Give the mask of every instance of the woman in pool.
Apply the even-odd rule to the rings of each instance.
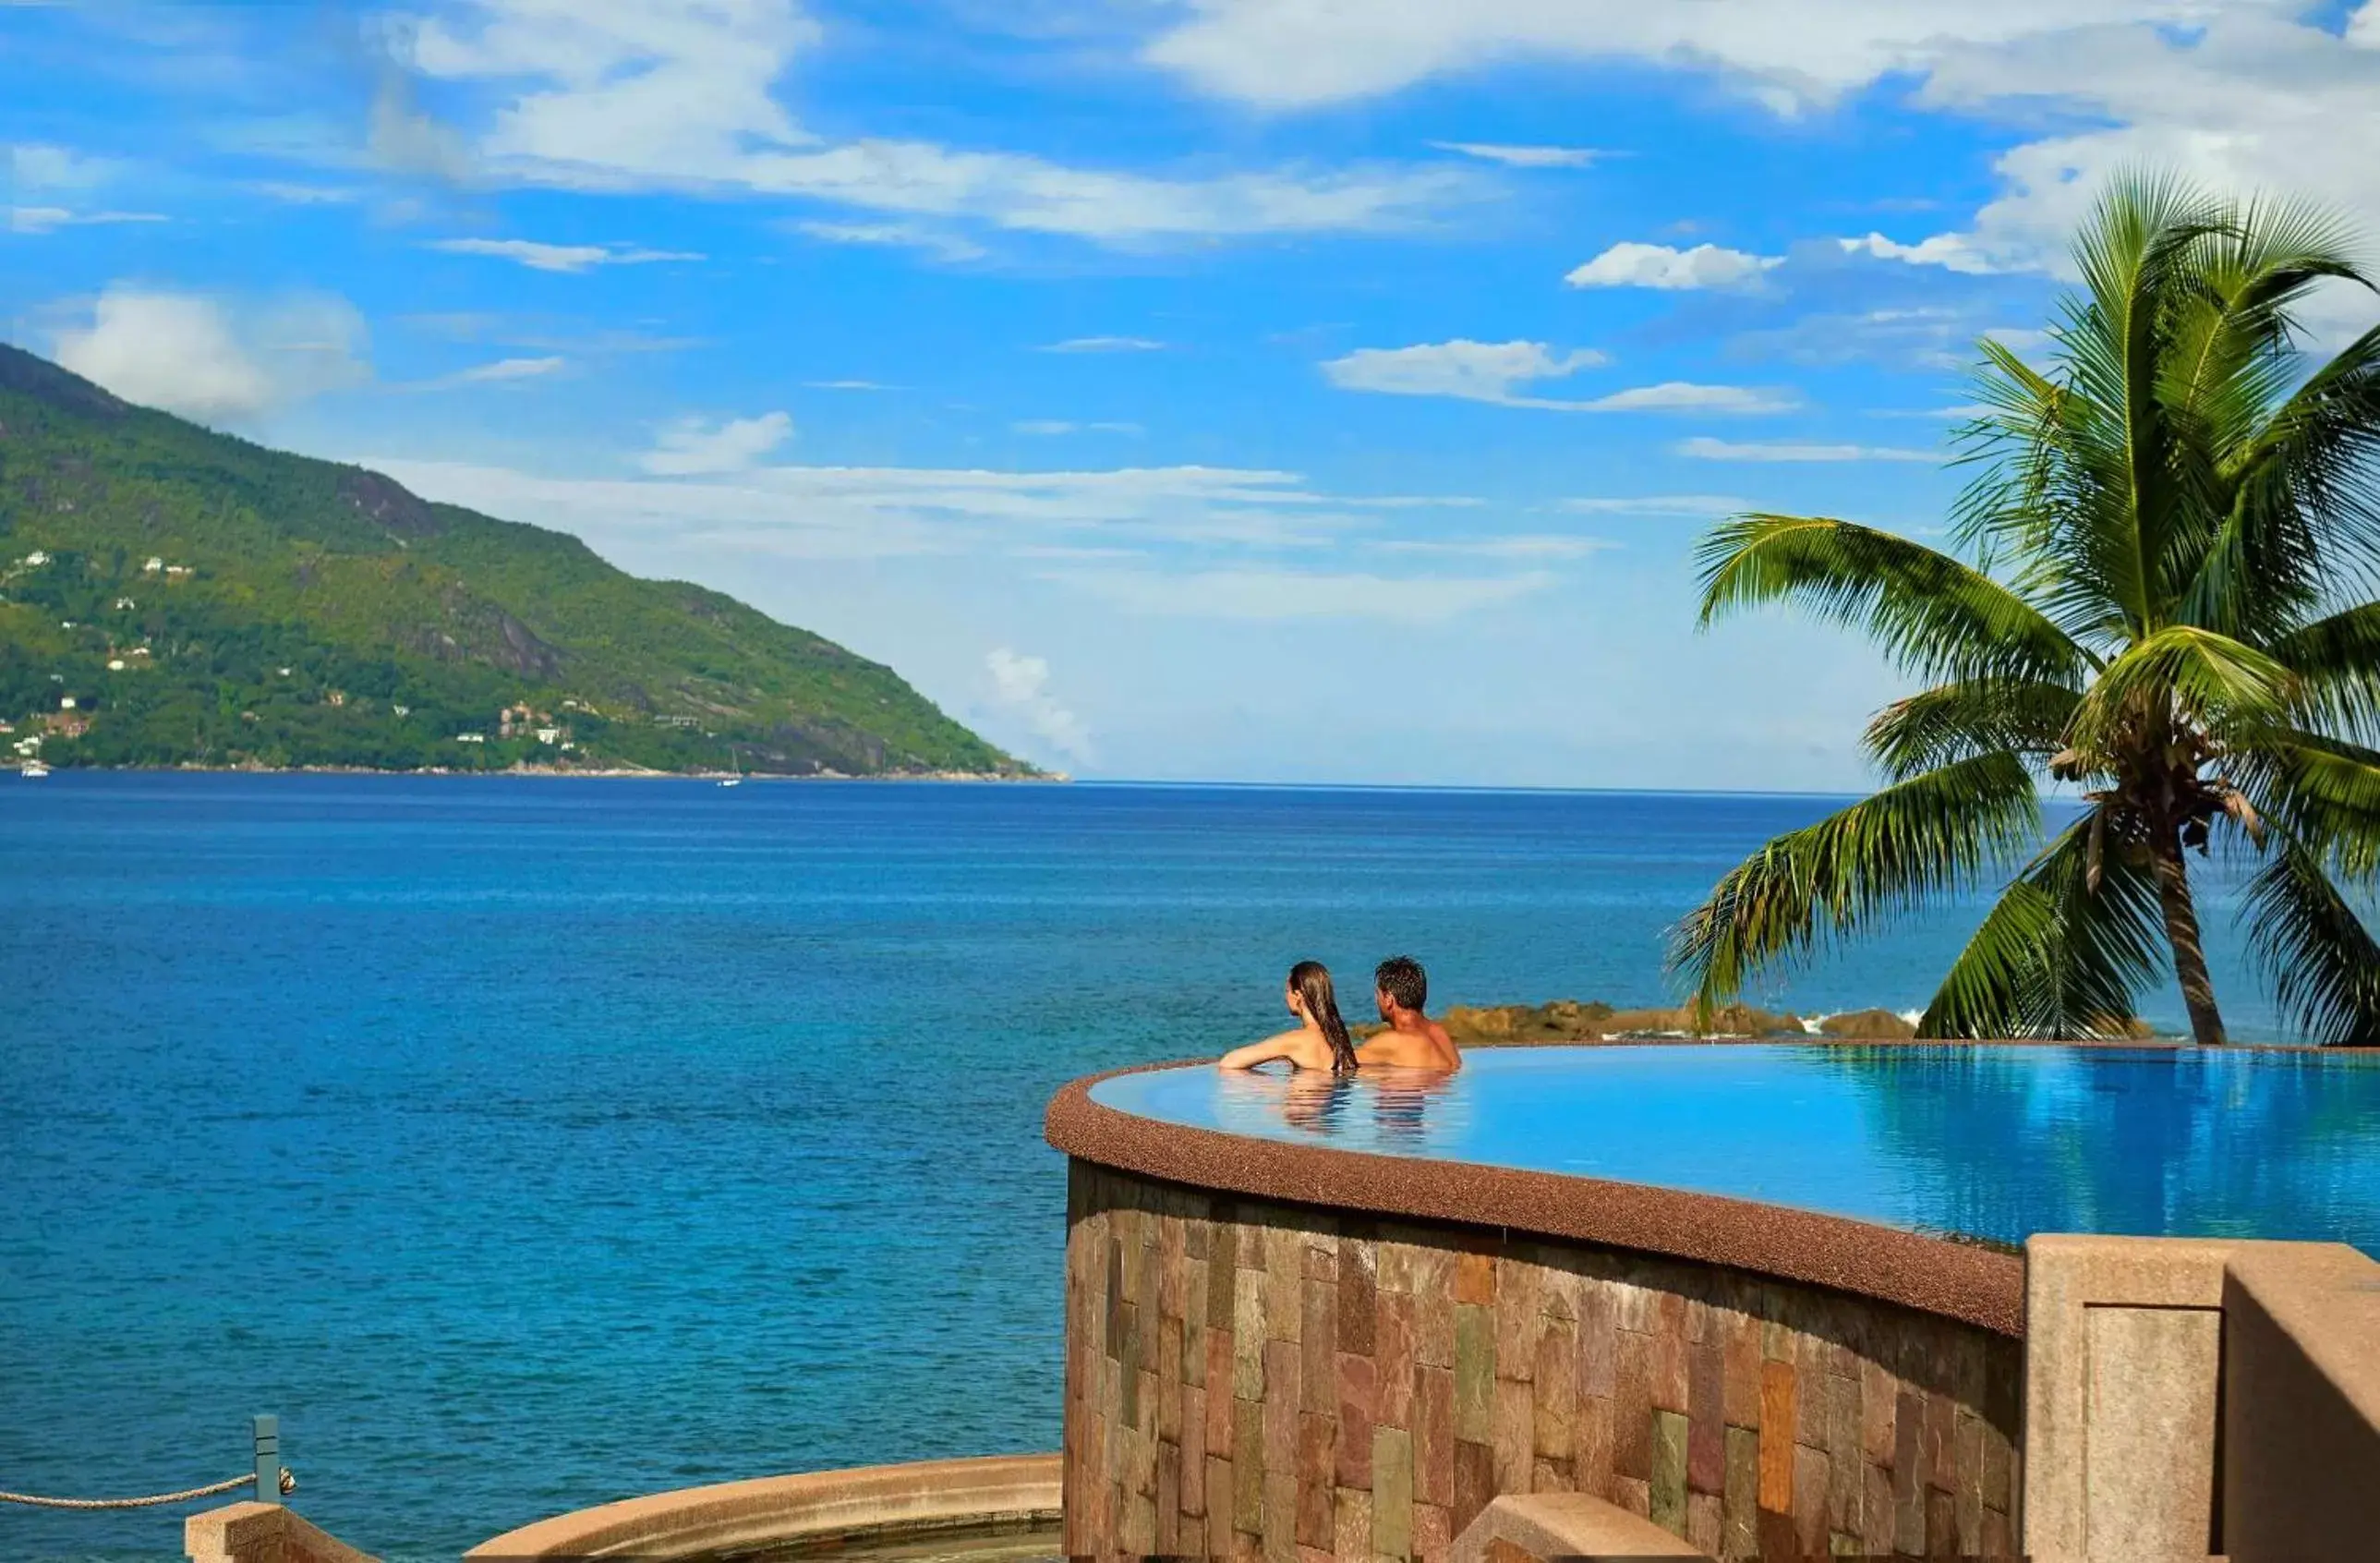
[[[1276,1059],[1287,1059],[1297,1071],[1326,1071],[1330,1074],[1354,1073],[1358,1064],[1350,1032],[1339,1011],[1330,973],[1320,962],[1301,960],[1289,973],[1284,996],[1288,1009],[1301,1020],[1301,1027],[1233,1050],[1218,1061],[1221,1069],[1245,1070]]]

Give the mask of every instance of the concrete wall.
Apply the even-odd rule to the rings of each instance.
[[[1169,1183],[1075,1160],[1071,1170],[1066,1285],[1065,1551],[1294,1558],[1305,1548],[1348,1557],[1438,1559],[1499,1495],[1576,1490],[1605,1499],[1717,1557],[2012,1552],[2022,1348],[2012,1337],[1890,1303],[1693,1262],[1426,1222],[1390,1222]]]
[[[283,1506],[251,1502],[233,1504],[190,1516],[185,1521],[185,1551],[191,1563],[375,1563],[374,1559],[334,1538]]]
[[[797,1542],[825,1549],[846,1544],[913,1545],[962,1534],[1047,1532],[1056,1528],[1060,1502],[1059,1459],[1051,1454],[913,1462],[761,1478],[650,1495],[543,1520],[483,1543],[466,1555],[466,1563],[525,1563],[614,1557],[644,1563],[740,1556]]]
[[[2045,1235],[2028,1243],[2023,1506],[2025,1551],[2045,1560],[2204,1558],[2225,1553],[2236,1562],[2380,1555],[2380,1266],[2345,1245]]]

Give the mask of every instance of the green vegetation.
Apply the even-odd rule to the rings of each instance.
[[[2245,928],[2286,1014],[2316,1041],[2380,1043],[2380,950],[2346,893],[2372,887],[2380,855],[2380,328],[2321,363],[2302,354],[2291,310],[2326,279],[2362,281],[2335,221],[2286,204],[2227,204],[2153,178],[2122,183],[2104,198],[2073,249],[2083,288],[2064,302],[2046,373],[1987,340],[1968,455],[1981,469],[1954,516],[1963,559],[1840,520],[1755,514],[1720,526],[1703,544],[1704,622],[1742,607],[1788,601],[1868,632],[1904,670],[1934,686],[1880,712],[1864,739],[1888,786],[1824,822],[1777,838],[1727,875],[1681,928],[1672,954],[1706,1008],[1730,1000],[1759,968],[2012,868],[2014,877],[1941,983],[1919,1028],[1932,1036],[2124,1034],[2137,994],[2173,969],[2201,1044],[2226,1036],[2202,945],[2185,852],[2220,843],[2252,870]],[[2043,775],[2077,786],[2088,812],[2044,847],[2035,788]]]
[[[117,399],[44,360],[0,344],[0,715],[15,728],[0,739],[55,765],[235,765],[498,770],[518,765],[808,775],[1034,774],[941,714],[891,670],[699,586],[637,580],[607,565],[574,537],[422,501],[381,474],[271,451]]]

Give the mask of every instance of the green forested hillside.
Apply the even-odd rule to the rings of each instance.
[[[570,536],[425,501],[371,471],[280,453],[125,402],[41,359],[0,343],[0,763],[40,736],[39,758],[56,764],[350,765],[381,768],[501,769],[518,764],[813,774],[1032,773],[946,716],[888,668],[699,586],[628,577]]]

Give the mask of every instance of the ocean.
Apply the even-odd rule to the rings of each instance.
[[[1145,787],[111,774],[60,772],[39,783],[0,778],[0,1489],[85,1496],[168,1491],[240,1473],[249,1412],[277,1412],[300,1512],[390,1563],[445,1557],[529,1519],[648,1491],[802,1469],[1057,1447],[1064,1166],[1038,1138],[1042,1105],[1067,1078],[1137,1060],[1205,1055],[1285,1024],[1279,986],[1292,960],[1323,959],[1360,1012],[1376,959],[1409,951],[1430,968],[1434,1002],[1664,1001],[1663,932],[1753,845],[1839,806],[1808,797]],[[1806,1011],[1920,1005],[1981,910],[1956,906],[1781,979],[1753,997]],[[86,1516],[0,1507],[0,1557],[178,1557],[180,1509]],[[2216,894],[2208,917],[2235,1032],[2274,1033]],[[2159,995],[2150,1018],[2179,1026],[2179,997]]]

